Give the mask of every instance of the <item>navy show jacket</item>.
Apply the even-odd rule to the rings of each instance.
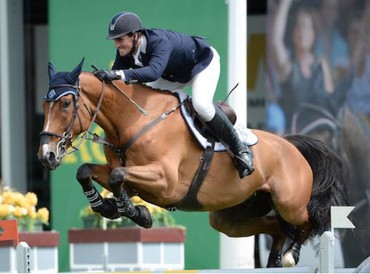
[[[172,82],[187,83],[198,73],[208,66],[213,57],[213,52],[210,46],[202,38],[168,30],[158,29],[144,29],[143,34],[147,37],[146,53],[141,52],[139,57],[144,67],[137,66],[132,55],[128,55],[124,57],[120,56],[117,49],[115,61],[112,70],[124,70],[127,83],[142,83],[155,81],[161,77]]]

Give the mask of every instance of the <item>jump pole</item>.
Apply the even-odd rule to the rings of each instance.
[[[238,117],[237,122],[243,125],[247,125],[247,38],[247,1],[235,0],[225,0],[228,8],[228,85],[227,93],[237,84],[239,85],[230,96],[227,102],[232,106],[236,112]],[[220,233],[220,269],[245,269],[254,267],[254,236],[238,238],[232,238]]]

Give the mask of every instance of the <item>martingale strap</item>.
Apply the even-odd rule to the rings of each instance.
[[[167,210],[172,211],[179,209],[192,211],[201,209],[202,207],[197,198],[197,194],[202,184],[204,179],[208,173],[209,168],[213,157],[215,144],[215,139],[212,135],[207,138],[207,146],[203,153],[203,154],[200,160],[201,163],[198,167],[197,171],[189,188],[188,192],[184,198],[178,203],[172,206],[167,207]]]

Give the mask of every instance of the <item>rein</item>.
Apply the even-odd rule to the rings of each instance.
[[[120,89],[115,83],[111,82],[110,82],[114,87],[130,101],[140,112],[146,116],[148,115],[148,112],[143,108],[139,105],[131,98]]]

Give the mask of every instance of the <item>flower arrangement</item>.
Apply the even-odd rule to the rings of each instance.
[[[32,192],[28,192],[25,194],[12,190],[8,187],[4,187],[0,193],[0,220],[17,219],[18,223],[18,227],[20,231],[36,231],[39,224],[39,228],[43,224],[48,225],[49,219],[49,213],[48,209],[44,207],[37,209],[36,208],[38,201],[37,195]]]
[[[175,220],[169,211],[165,209],[146,202],[137,196],[130,198],[134,205],[142,205],[146,206],[151,214],[153,222],[153,227],[171,227],[176,226]],[[89,205],[85,207],[81,210],[80,215],[83,221],[84,228],[103,228],[104,218],[100,214],[93,211]],[[128,218],[120,218],[115,220],[110,220],[106,219],[106,224],[107,228],[114,228],[123,227],[138,226]],[[105,189],[100,193],[103,198],[112,198],[113,194]]]

